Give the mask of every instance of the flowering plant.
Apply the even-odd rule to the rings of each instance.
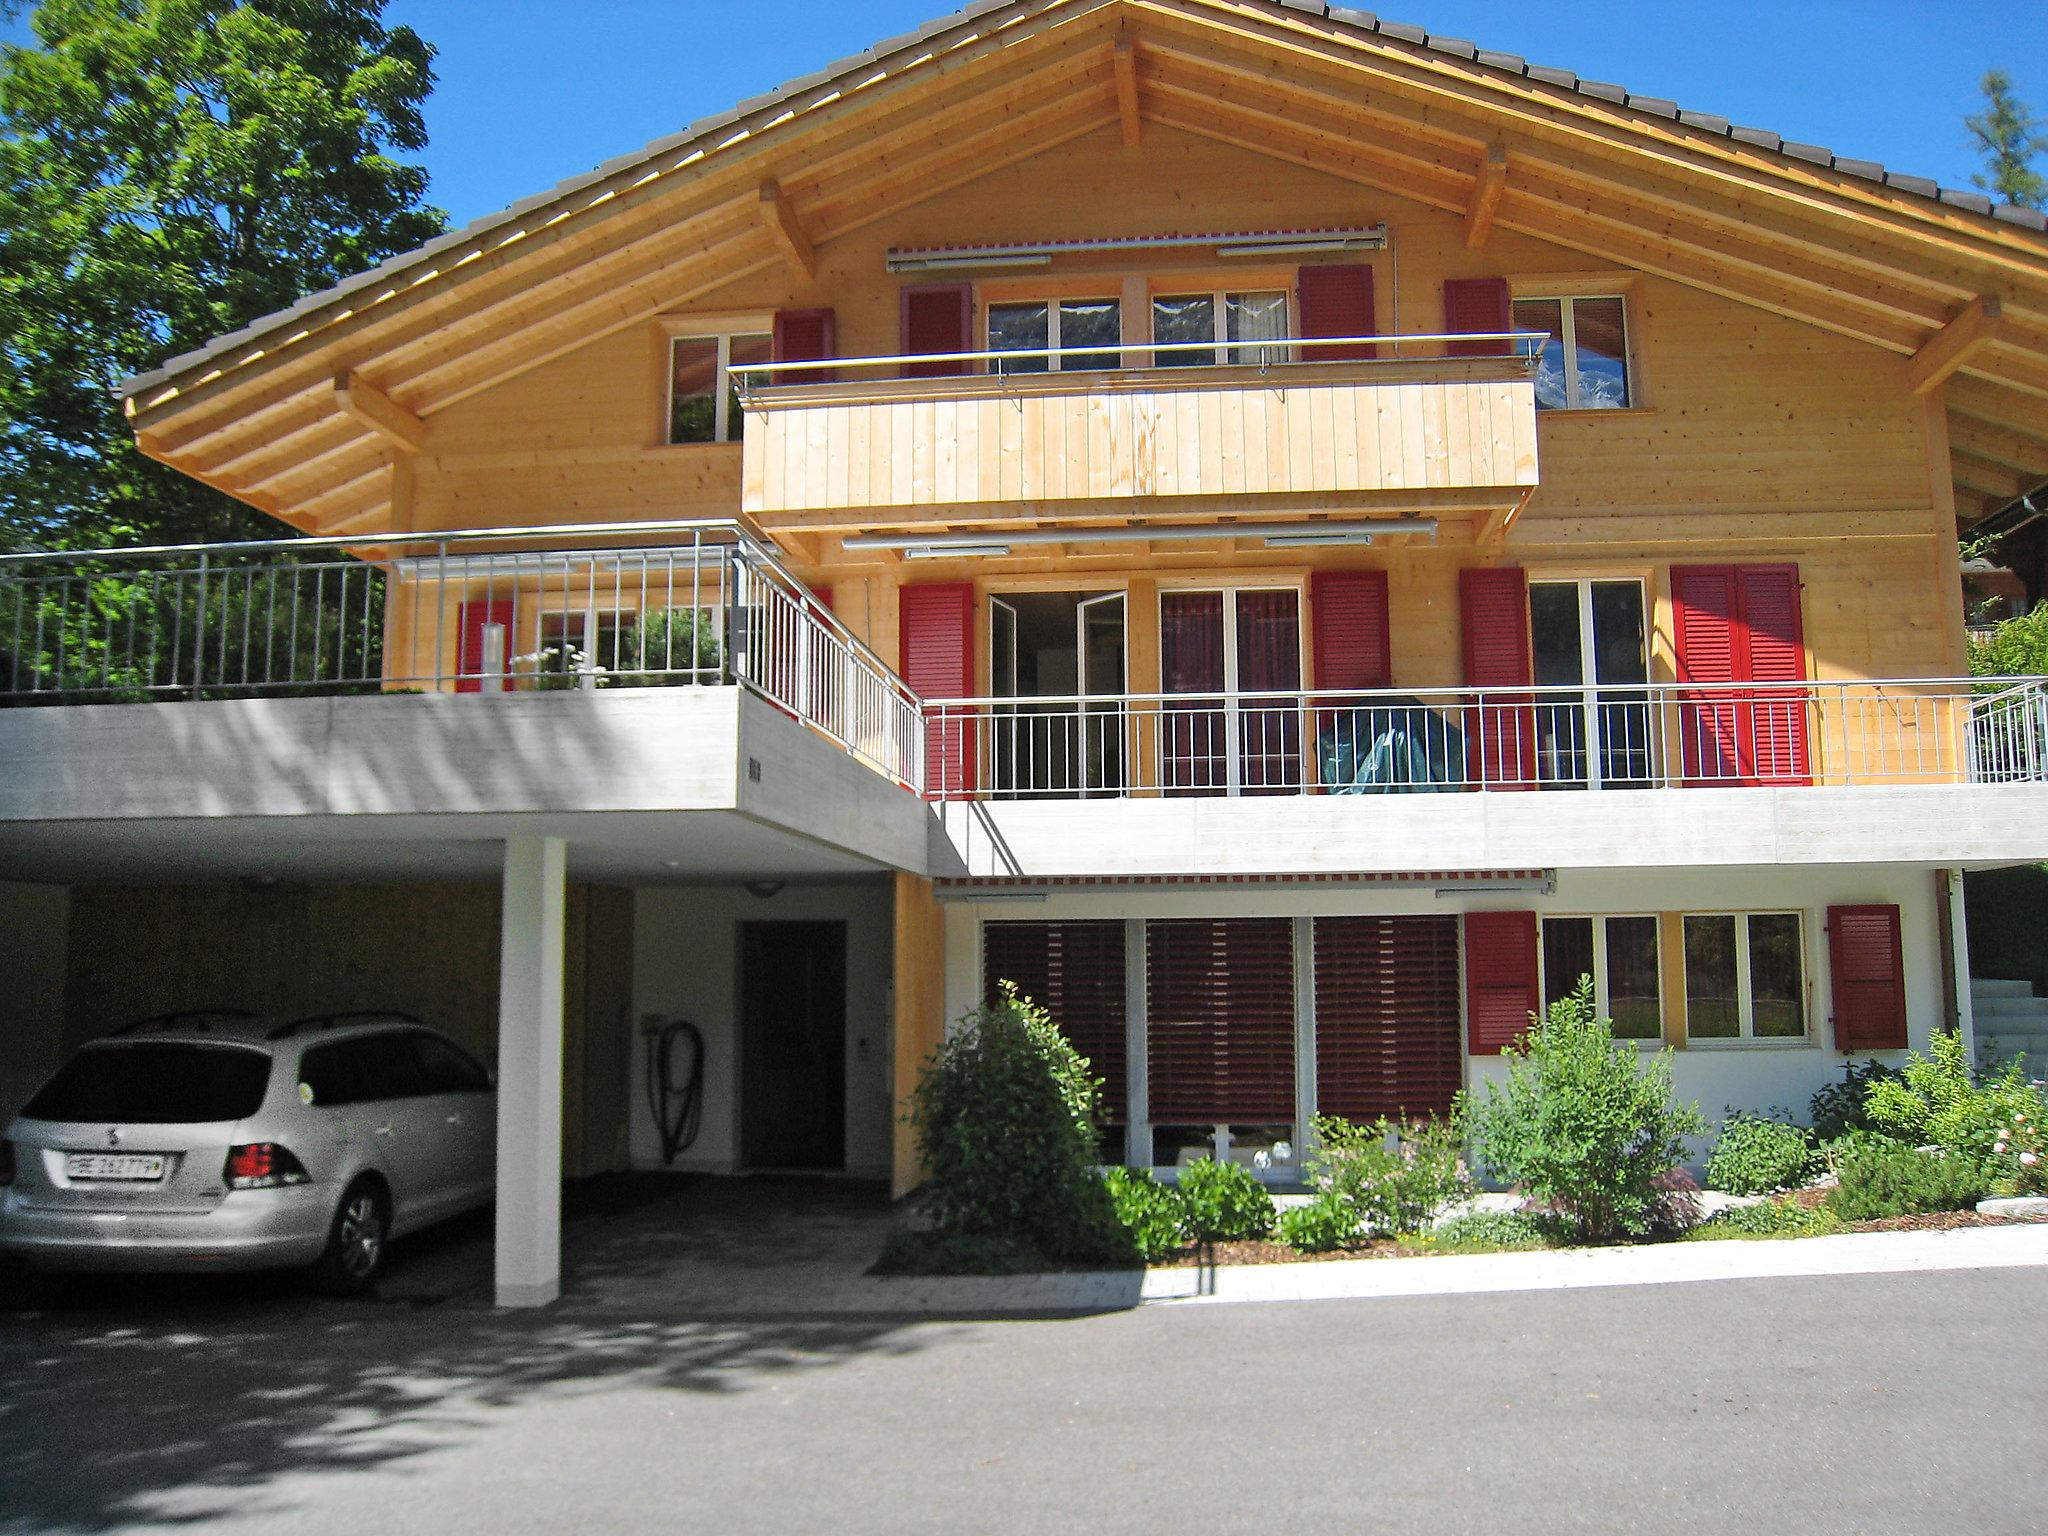
[[[2028,1195],[2048,1193],[2048,1150],[2048,1136],[2043,1136],[2043,1109],[2038,1106],[2031,1112],[2023,1108],[2012,1109],[2008,1122],[1996,1130],[1992,1153],[2002,1179],[2010,1183],[2014,1194]],[[2046,1084],[2036,1080],[2031,1084],[2039,1099]]]

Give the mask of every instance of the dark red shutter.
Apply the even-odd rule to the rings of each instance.
[[[900,676],[914,691],[929,701],[974,695],[973,640],[974,595],[971,582],[906,586],[899,589]],[[974,789],[975,733],[971,717],[928,718],[926,749],[926,794],[931,797],[963,794]]]
[[[836,314],[832,308],[777,311],[774,318],[771,359],[776,362],[816,361],[836,357]],[[826,381],[835,376],[836,370],[804,370],[785,375],[770,375],[771,382],[797,384]]]
[[[1503,277],[1447,279],[1443,286],[1445,321],[1446,333],[1503,333],[1513,329],[1509,286]],[[1448,356],[1510,356],[1513,343],[1504,341],[1449,342],[1445,349]]]
[[[1836,1050],[1847,1052],[1904,1049],[1908,1041],[1899,908],[1895,905],[1830,906],[1827,915]]]
[[[1467,775],[1471,783],[1509,789],[1533,789],[1536,776],[1534,713],[1528,692],[1532,679],[1526,575],[1520,567],[1466,568],[1459,573],[1466,685],[1489,690],[1483,701],[1476,698],[1467,713]]]
[[[1672,566],[1671,576],[1679,683],[1782,684],[1804,681],[1805,665],[1797,567],[1790,565]],[[1682,769],[1688,783],[1799,784],[1809,781],[1805,690],[1781,687],[1682,690],[1680,712]]]
[[[1392,688],[1387,574],[1380,570],[1315,571],[1309,580],[1315,688],[1349,691]]]
[[[1367,264],[1304,266],[1298,272],[1299,335],[1305,338],[1375,336],[1373,273]],[[1371,359],[1377,356],[1377,347],[1369,345],[1299,348],[1303,362]]]
[[[1128,1119],[1128,1102],[1125,923],[1121,920],[1054,922],[990,922],[983,925],[983,970],[985,998],[994,1001],[1002,981],[1014,982],[1019,993],[1045,1010],[1058,1029],[1089,1062],[1091,1072],[1104,1080],[1104,1123],[1123,1125]]]
[[[1459,968],[1457,920],[1450,916],[1346,917],[1316,917],[1313,926],[1314,943],[1317,1105],[1320,1112],[1358,1120],[1447,1115],[1464,1076],[1459,1031]]]
[[[964,284],[908,285],[901,292],[900,351],[903,355],[957,353],[971,350],[973,300],[971,285]],[[902,367],[903,377],[930,377],[954,375],[972,371],[967,365],[957,362],[906,363]]]
[[[500,659],[509,674],[511,668],[515,609],[512,600],[463,602],[458,609],[458,626],[459,644],[456,688],[457,692],[481,692],[483,681],[481,675],[485,664],[484,633],[486,626],[497,625],[505,629],[505,655]]]
[[[1735,568],[1746,657],[1746,681],[1761,685],[1797,684],[1806,678],[1798,571],[1795,565],[1749,565]],[[1747,740],[1750,750],[1746,778],[1758,784],[1805,784],[1809,781],[1806,689],[1759,685],[1749,691]]]
[[[1471,1055],[1496,1054],[1531,1028],[1531,1017],[1540,1007],[1537,958],[1538,926],[1534,912],[1472,912],[1463,916],[1468,1037]]]
[[[1156,920],[1147,923],[1147,1082],[1149,1117],[1156,1124],[1286,1123],[1295,1116],[1294,986],[1291,920],[1284,917],[1222,920]]]

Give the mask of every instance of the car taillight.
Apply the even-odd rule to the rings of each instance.
[[[224,1170],[224,1178],[230,1188],[241,1189],[271,1187],[309,1182],[309,1176],[303,1166],[291,1152],[280,1145],[266,1142],[230,1147]]]
[[[16,1175],[15,1145],[10,1140],[0,1139],[0,1187],[10,1186],[14,1183]]]

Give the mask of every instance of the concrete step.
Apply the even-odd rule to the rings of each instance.
[[[2017,1027],[2026,1028],[2038,1027],[2048,1028],[2048,998],[2017,998],[2002,996],[1986,998],[1972,997],[1972,1012],[1978,1019],[2002,1022],[2013,1021]]]
[[[1970,987],[1973,998],[2028,998],[2034,995],[2032,983],[2025,979],[2000,979],[1971,977]]]
[[[1986,1033],[1980,1030],[1977,1035],[1977,1060],[1980,1067],[1995,1067],[2013,1059],[2023,1057],[2031,1074],[2038,1076],[2048,1072],[2048,1031]]]

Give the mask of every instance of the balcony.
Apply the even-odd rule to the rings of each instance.
[[[917,699],[738,523],[706,521],[505,529],[2,557],[0,568],[0,861],[28,878],[130,878],[151,859],[192,873],[328,869],[372,878],[398,868],[467,871],[489,839],[525,833],[575,838],[587,878],[645,879],[769,872],[835,876],[922,864],[930,812],[919,800],[923,724]]]
[[[1097,514],[1147,498],[1239,498],[1268,498],[1276,511],[1310,498],[1351,497],[1353,508],[1432,511],[1504,521],[1538,482],[1532,342],[1517,332],[1497,335],[1324,338],[1129,347],[1117,355],[1135,365],[1101,369],[1102,351],[1070,348],[752,365],[739,369],[745,408],[742,509],[772,525],[780,516],[847,514],[846,525],[943,513],[948,521],[1019,516],[1018,503],[1047,518],[1089,507]],[[1451,345],[1514,348],[1509,356],[1436,356]],[[1202,352],[1204,366],[1170,365],[1174,354]],[[1374,356],[1317,361],[1316,354],[1367,350]]]
[[[1002,881],[1106,877],[1338,877],[1431,870],[1749,866],[1836,863],[1993,864],[2048,857],[2048,679],[2014,678],[1820,682],[1770,687],[1655,684],[1622,689],[1441,690],[947,700],[926,702],[927,784],[959,860],[953,875]]]

